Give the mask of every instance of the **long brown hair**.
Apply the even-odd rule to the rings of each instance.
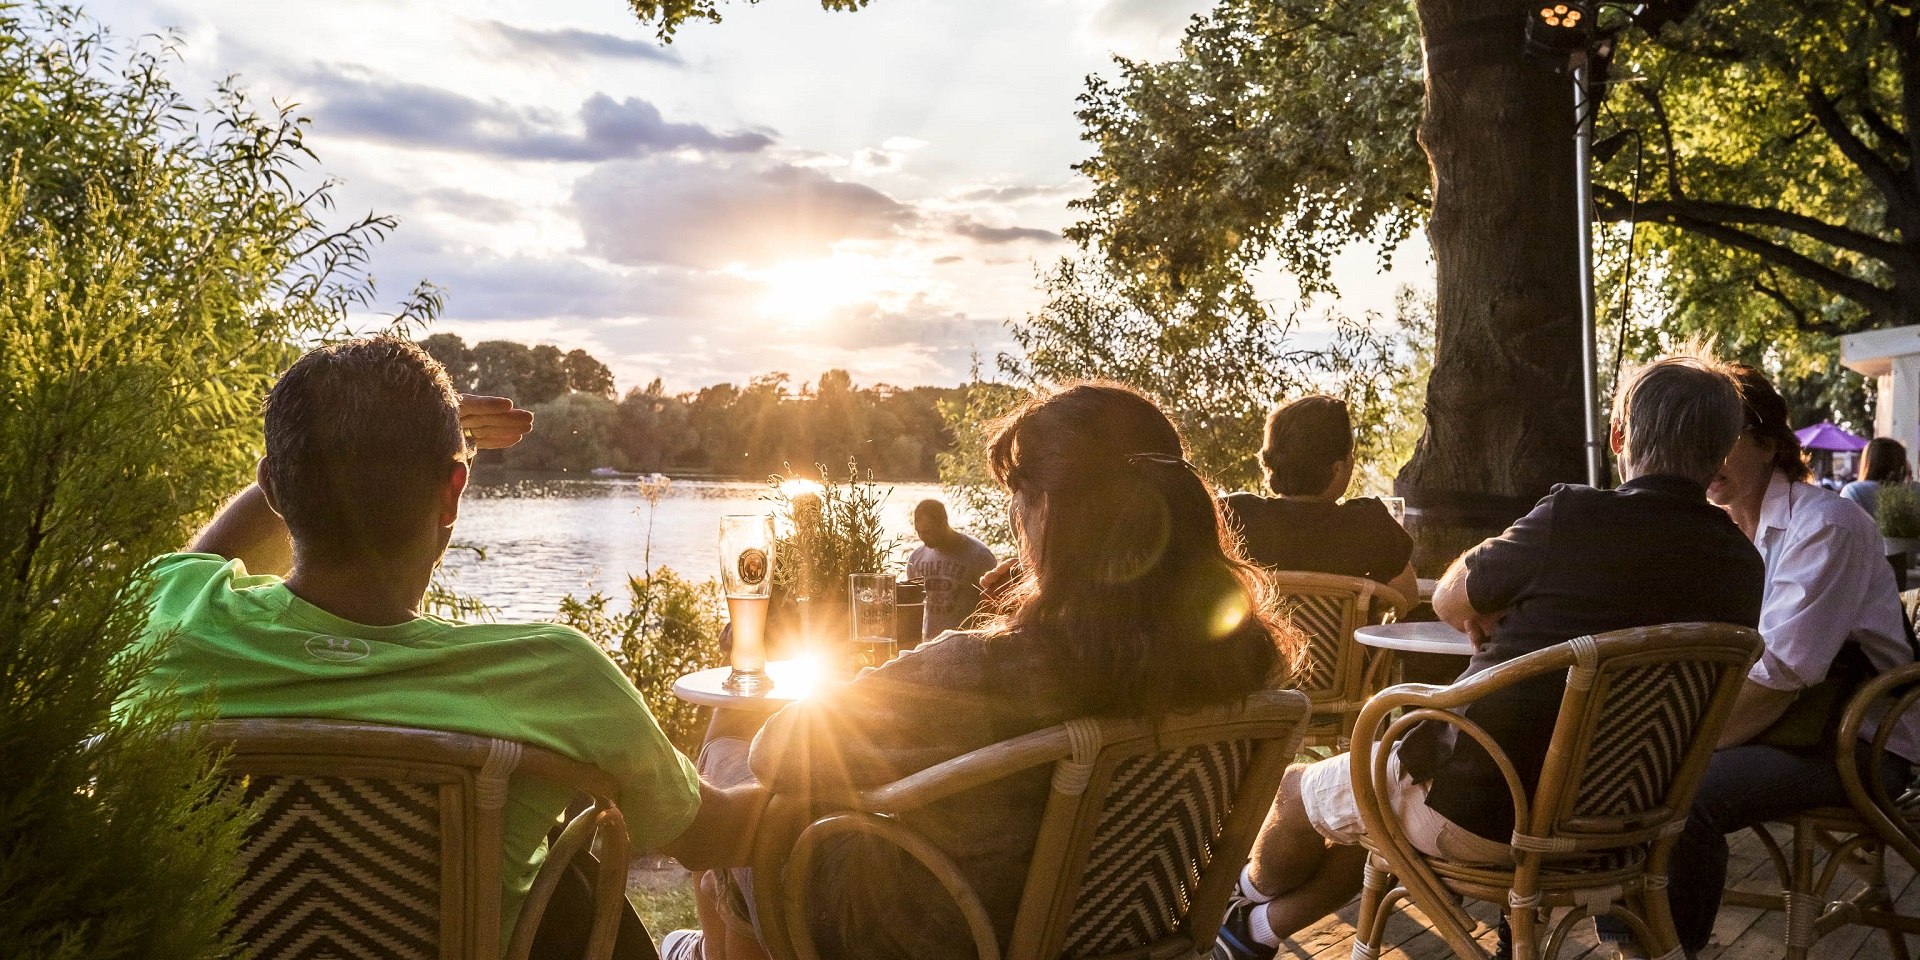
[[[1175,427],[1150,401],[1122,384],[1083,381],[1028,400],[996,422],[988,455],[995,478],[1040,516],[1023,526],[1023,574],[1005,595],[990,633],[1033,632],[1059,644],[1070,659],[1101,686],[1112,712],[1147,714],[1227,700],[1262,687],[1283,655],[1290,673],[1300,649],[1297,633],[1268,621],[1255,575],[1226,534],[1212,490],[1185,460],[1185,450]]]

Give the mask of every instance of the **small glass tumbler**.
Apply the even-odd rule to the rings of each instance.
[[[850,590],[852,635],[850,657],[852,669],[881,666],[893,658],[897,650],[896,635],[896,582],[891,574],[850,574]]]
[[[1394,496],[1380,498],[1391,517],[1404,528],[1406,507],[1405,498]]]

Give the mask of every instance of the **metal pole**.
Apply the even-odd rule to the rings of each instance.
[[[1600,487],[1605,471],[1605,436],[1600,424],[1592,247],[1592,208],[1591,149],[1594,113],[1587,84],[1588,53],[1583,50],[1571,55],[1570,70],[1574,88],[1575,132],[1575,181],[1579,246],[1578,271],[1581,311],[1582,382],[1586,453],[1587,481],[1590,486]]]

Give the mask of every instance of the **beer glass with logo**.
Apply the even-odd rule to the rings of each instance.
[[[891,574],[862,574],[850,575],[850,591],[852,622],[851,660],[853,669],[881,666],[892,659],[896,651],[896,582]]]
[[[731,673],[722,685],[729,692],[746,695],[760,694],[772,688],[773,682],[766,672],[765,628],[770,600],[775,549],[775,536],[772,516],[764,514],[731,514],[720,518],[719,549],[723,583],[732,630]]]

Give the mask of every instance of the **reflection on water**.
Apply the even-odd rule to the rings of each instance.
[[[772,506],[760,498],[768,488],[760,483],[673,480],[652,514],[651,558],[647,554],[648,505],[634,479],[583,479],[476,486],[468,490],[453,540],[485,551],[484,560],[471,551],[449,550],[442,577],[455,590],[494,606],[501,620],[551,619],[563,594],[607,593],[615,609],[626,608],[625,579],[652,566],[668,566],[699,581],[715,576],[718,518],[725,513],[766,511]],[[944,498],[936,484],[895,484],[883,505],[883,528],[903,538],[896,552],[896,572],[903,568],[905,554],[918,544],[912,533],[911,510],[922,498]]]

